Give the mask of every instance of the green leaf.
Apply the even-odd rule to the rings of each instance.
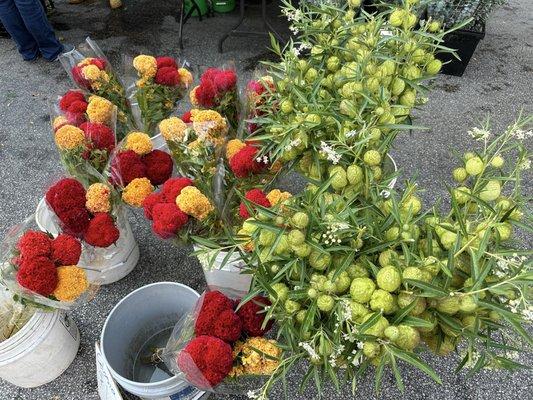
[[[424,362],[415,355],[411,353],[408,353],[394,346],[390,346],[390,350],[395,356],[417,368],[433,379],[436,383],[443,384],[440,378],[435,371]]]
[[[438,287],[428,283],[417,280],[408,279],[404,281],[410,284],[423,290],[424,291],[418,295],[424,297],[446,297],[450,293]]]

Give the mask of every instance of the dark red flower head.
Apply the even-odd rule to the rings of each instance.
[[[73,80],[81,87],[85,89],[90,89],[91,85],[89,81],[84,77],[82,71],[82,67],[78,66],[74,66],[71,70]]]
[[[252,189],[246,193],[245,197],[249,202],[247,207],[245,203],[241,202],[239,210],[239,215],[244,219],[250,218],[250,214],[248,210],[248,207],[255,211],[253,204],[256,204],[267,208],[271,207],[271,204],[264,193],[259,189]]]
[[[101,70],[105,70],[105,69],[107,65],[106,60],[105,60],[101,58],[92,58],[89,62],[90,65],[94,65],[98,67]]]
[[[219,95],[232,90],[235,88],[237,81],[237,76],[234,70],[220,70],[218,74],[215,75],[213,81],[216,87],[217,91]]]
[[[186,379],[195,386],[204,389],[211,389],[224,380],[231,370],[233,363],[233,356],[231,346],[223,341],[214,337],[206,336],[200,336],[191,340],[183,350],[177,355],[177,363],[180,369],[185,375]]]
[[[270,330],[273,324],[273,320],[269,321],[263,330],[262,325],[264,321],[266,313],[265,312],[265,307],[270,306],[271,302],[268,298],[261,296],[256,296],[241,307],[237,312],[238,315],[242,322],[244,332],[250,336],[264,336],[264,334]]]
[[[102,150],[107,150],[108,154],[114,149],[115,145],[115,136],[113,130],[107,126],[103,124],[97,123],[85,122],[80,125],[80,129],[84,131],[86,137],[92,144],[91,148]]]
[[[62,230],[67,234],[77,237],[83,237],[88,228],[90,219],[89,213],[85,207],[74,207],[55,214],[58,216]]]
[[[187,214],[183,213],[175,203],[158,203],[153,206],[152,211],[153,224],[152,226],[155,233],[165,239],[173,237],[188,220]]]
[[[193,186],[194,184],[192,180],[188,178],[182,177],[173,178],[169,179],[164,183],[162,188],[163,200],[165,202],[175,203],[176,197],[180,194],[182,189],[187,186]]]
[[[179,68],[174,58],[166,56],[161,56],[163,57],[156,57],[157,66],[158,70],[164,67],[171,67],[175,69]]]
[[[22,259],[29,259],[41,256],[49,257],[51,252],[51,240],[49,236],[44,232],[28,230],[20,238],[17,244],[17,247],[20,252]]]
[[[155,149],[141,158],[146,168],[146,175],[147,177],[153,185],[157,186],[162,184],[169,179],[172,174],[173,167],[173,163],[172,158],[169,154],[163,151]]]
[[[259,149],[252,145],[248,144],[237,152],[230,160],[230,167],[235,176],[239,178],[244,178],[250,175],[259,173],[268,165],[257,160]]]
[[[153,215],[152,214],[153,208],[156,204],[163,203],[163,197],[161,192],[152,192],[151,194],[147,196],[143,202],[143,204],[144,214],[147,219],[151,220],[153,219]]]
[[[112,181],[116,184],[120,184],[124,186],[128,185],[133,179],[146,177],[146,167],[142,160],[141,156],[136,153],[132,150],[127,150],[118,152],[111,162],[111,171]]]
[[[85,234],[84,239],[89,245],[105,248],[115,243],[119,239],[120,233],[115,224],[112,217],[107,213],[96,213],[89,223],[89,225]]]
[[[196,99],[201,106],[205,108],[211,108],[215,106],[215,101],[218,94],[217,89],[215,85],[212,81],[203,81],[198,87],[195,92]]]
[[[233,310],[234,302],[217,290],[206,293],[195,323],[195,331],[196,335],[207,335],[217,337],[227,342],[234,342],[238,340],[241,334],[242,323]]]
[[[71,178],[64,178],[49,188],[46,194],[46,201],[49,206],[58,216],[62,213],[72,209],[85,208],[85,203],[86,201],[85,196],[86,192],[85,189],[81,183],[75,179]]]
[[[82,249],[81,244],[76,238],[66,234],[59,234],[52,242],[52,259],[57,266],[77,265],[79,261],[81,255]]]
[[[18,282],[21,286],[46,297],[52,294],[58,283],[58,279],[56,267],[52,261],[46,257],[40,256],[29,259],[23,259],[19,266],[16,277]]]
[[[186,123],[191,123],[191,111],[187,111],[181,116],[181,120]]]
[[[69,90],[62,96],[59,102],[59,106],[62,111],[74,113],[84,113],[87,108],[87,103],[85,99],[85,95],[82,92],[73,90]]]
[[[174,67],[163,67],[158,69],[154,80],[158,84],[168,86],[175,86],[179,85],[180,81],[180,76],[178,70]]]

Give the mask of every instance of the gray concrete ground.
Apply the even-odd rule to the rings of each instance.
[[[436,80],[427,105],[416,113],[417,123],[429,127],[430,131],[418,131],[398,138],[393,154],[402,170],[402,177],[417,175],[421,187],[426,189],[424,199],[427,204],[445,193],[443,182],[450,180],[450,172],[454,165],[449,149],[454,147],[462,151],[473,144],[466,134],[467,129],[489,114],[498,130],[513,120],[521,109],[533,113],[533,17],[533,5],[530,0],[510,0],[510,4],[495,12],[487,26],[487,36],[478,48],[463,78],[441,76]],[[62,173],[48,125],[48,102],[69,87],[67,77],[58,63],[48,63],[41,60],[34,63],[22,63],[11,40],[0,39],[0,235],[33,211],[46,186]],[[63,376],[43,387],[27,390],[0,381],[0,400],[93,400],[97,399],[94,354],[94,346],[107,314],[119,300],[134,289],[149,283],[168,280],[182,282],[201,291],[205,283],[198,262],[189,256],[191,249],[175,247],[154,237],[140,215],[132,215],[131,219],[141,250],[141,262],[130,275],[118,283],[102,288],[93,302],[72,313],[82,333],[81,347],[77,358]],[[145,0],[125,0],[126,9],[112,11],[101,1],[90,0],[78,6],[69,6],[57,0],[58,14],[52,18],[63,41],[75,44],[80,42],[88,35],[97,40],[117,69],[120,65],[120,53],[179,54],[174,3]],[[438,386],[420,373],[403,366],[406,388],[405,394],[398,393],[391,375],[385,375],[384,388],[378,397],[373,393],[372,376],[367,376],[360,384],[357,397],[392,399],[499,399],[532,398],[533,376],[529,373],[484,372],[467,381],[464,373],[454,374],[455,356],[447,359],[426,358],[443,378],[443,386]],[[216,65],[228,59],[235,59],[240,71],[249,74],[266,54],[267,40],[238,38],[226,43],[227,52],[221,55],[216,50],[216,39],[236,22],[238,16],[231,14],[198,22],[194,20],[185,26],[185,49],[181,55],[195,65]],[[319,396],[313,387],[303,395],[297,394],[296,385],[289,385],[290,399],[313,399]],[[348,390],[339,393],[327,386],[322,393],[328,399],[347,399],[352,397]],[[522,354],[521,361],[531,365],[532,355]],[[292,374],[289,382],[294,382],[302,372],[298,370]],[[275,6],[269,6],[270,13],[274,18],[279,12]],[[274,391],[271,399],[283,398],[280,391]],[[216,398],[237,398],[237,396],[212,396]],[[283,28],[283,21],[275,24]],[[527,185],[531,190],[531,178]]]

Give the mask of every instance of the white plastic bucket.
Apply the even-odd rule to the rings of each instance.
[[[124,210],[118,214],[117,221],[117,226],[120,232],[119,240],[114,244],[106,248],[98,248],[84,244],[82,254],[79,265],[86,268],[88,279],[104,285],[113,283],[125,277],[134,269],[138,262],[140,255],[140,251],[132,231],[130,223],[127,219]],[[42,231],[50,233],[55,236],[59,234],[61,230],[56,221],[55,214],[49,209],[44,197],[38,204],[35,214],[36,223]]]
[[[228,252],[220,252],[215,258],[214,262],[211,264],[209,255],[198,255],[197,257],[203,269],[207,285],[210,290],[218,290],[233,298],[238,298],[242,297],[248,293],[252,282],[252,275],[240,273],[246,266],[240,257],[238,252],[234,252],[224,265],[224,261],[227,256]],[[194,245],[194,251],[202,251],[201,247]]]
[[[123,298],[113,309],[106,320],[101,335],[100,345],[105,364],[115,381],[127,391],[144,399],[179,398],[190,396],[198,391],[183,380],[176,376],[169,377],[160,371],[156,371],[149,382],[135,382],[135,361],[139,359],[139,354],[150,338],[154,337],[159,332],[169,330],[169,334],[181,316],[193,310],[199,297],[198,293],[191,288],[180,283],[168,282],[160,282],[141,287]]]
[[[38,311],[30,319],[15,335],[0,343],[0,378],[20,387],[27,388],[33,388],[49,383],[61,375],[69,366],[76,356],[80,342],[79,330],[73,320],[63,311],[46,312]]]
[[[160,150],[168,152],[169,151],[168,147],[164,138],[161,134],[154,135],[156,136],[151,137],[152,144],[154,149]]]

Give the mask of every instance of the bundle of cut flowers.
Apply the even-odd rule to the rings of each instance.
[[[86,188],[78,180],[71,178],[63,178],[49,188],[46,193],[45,198],[47,206],[53,213],[57,219],[61,231],[78,238],[88,245],[99,248],[106,248],[117,243],[120,236],[120,231],[117,221],[121,214],[121,209],[118,195],[108,183],[98,182],[92,184]]]
[[[86,96],[82,91],[70,90],[62,96],[54,107],[52,114],[52,124],[55,142],[61,156],[61,160],[65,168],[70,175],[84,181],[90,181],[94,170],[99,174],[103,173],[112,152],[116,144],[116,106],[104,98],[96,96]]]
[[[298,38],[282,50],[276,42],[271,45],[282,60],[278,63],[266,63],[274,88],[259,109],[254,122],[260,128],[256,133],[256,140],[264,142],[264,151],[269,153],[273,160],[298,160],[301,173],[313,179],[322,181],[328,178],[331,166],[341,166],[344,170],[353,165],[362,169],[365,176],[363,182],[382,180],[386,156],[397,134],[403,130],[413,129],[410,120],[411,109],[427,100],[423,97],[428,89],[423,85],[440,71],[441,63],[435,56],[435,51],[449,51],[440,44],[445,33],[438,24],[423,24],[419,26],[412,1],[403,1],[401,5],[386,5],[386,11],[376,14],[357,13],[350,3],[338,6],[322,2],[317,5],[306,3],[298,8],[286,2],[283,11],[291,22],[291,28]],[[339,178],[341,184],[347,180]]]
[[[252,120],[265,114],[264,105],[275,89],[275,85],[272,77],[267,75],[249,81],[246,87],[245,93],[246,111],[246,117],[248,120]],[[253,122],[249,122],[247,127],[249,134],[253,134],[258,129],[258,125]],[[270,114],[276,110],[269,110]],[[269,105],[272,107],[275,105],[271,104]]]
[[[13,297],[8,290],[4,288],[0,288],[0,343],[8,339],[13,336],[24,327],[27,322],[31,319],[37,309],[31,306],[25,305],[13,299]]]
[[[144,202],[145,216],[152,221],[154,232],[164,238],[176,237],[186,241],[189,237],[196,238],[200,241],[209,240],[215,241],[224,236],[240,225],[239,207],[240,199],[237,193],[241,191],[246,192],[257,186],[269,186],[273,181],[278,171],[269,165],[267,156],[259,158],[259,148],[254,144],[235,139],[227,140],[228,129],[226,121],[218,112],[211,110],[194,110],[190,112],[190,124],[176,117],[163,120],[160,124],[161,135],[166,139],[180,177],[170,179],[162,186],[161,190],[148,196]]]
[[[82,251],[82,245],[76,237],[63,233],[54,237],[46,233],[32,229],[33,215],[22,223],[12,228],[7,234],[1,246],[1,262],[0,279],[2,283],[14,295],[14,299],[23,303],[44,307],[68,309],[88,300],[94,293],[97,288],[97,284],[88,281],[86,270],[78,265]]]
[[[117,121],[119,125],[118,134],[120,139],[134,124],[130,104],[126,97],[124,86],[97,44],[88,37],[85,42],[78,46],[74,51],[63,54],[58,58],[76,86],[82,90],[95,94],[108,100],[118,107]]]
[[[136,131],[128,133],[125,138],[117,147],[111,158],[110,165],[110,180],[116,188],[120,188],[122,200],[127,204],[136,207],[141,207],[145,199],[154,191],[156,187],[163,184],[171,177],[173,169],[173,164],[172,157],[165,151],[154,149],[151,139],[146,133]]]
[[[237,76],[234,68],[209,68],[200,76],[200,84],[194,87],[190,92],[190,100],[193,106],[206,109],[212,109],[218,112],[226,118],[230,126],[233,130],[237,130],[239,124],[240,110],[240,103],[237,82]]]
[[[414,184],[408,181],[404,192],[385,199],[377,186],[367,196],[356,199],[336,194],[329,180],[287,200],[282,207],[271,209],[257,206],[254,215],[244,222],[241,236],[234,243],[235,248],[243,249],[242,242],[251,243],[240,253],[246,263],[254,266],[251,295],[267,292],[272,303],[266,318],[274,320],[278,327],[280,342],[288,347],[281,365],[286,370],[302,359],[309,360],[307,376],[316,376],[318,391],[324,378],[337,385],[339,372],[356,387],[357,381],[370,366],[375,366],[376,389],[380,387],[385,368],[390,366],[401,390],[405,387],[400,372],[401,363],[411,364],[440,383],[437,373],[417,355],[424,344],[438,356],[445,356],[456,350],[462,358],[458,368],[469,367],[472,374],[484,368],[522,369],[514,355],[533,344],[525,325],[533,320],[529,294],[532,282],[530,250],[511,240],[514,230],[531,231],[531,216],[525,214],[525,200],[521,194],[523,172],[530,167],[531,157],[522,141],[533,134],[530,129],[533,117],[521,118],[500,135],[493,136],[488,127],[476,128],[468,132],[482,143],[482,150],[465,153],[452,175],[459,185],[450,189],[450,210],[442,211],[436,207],[424,212]],[[258,398],[266,398],[269,389],[279,376],[275,376],[256,393]]]
[[[139,106],[141,122],[138,126],[142,126],[143,131],[152,135],[158,123],[162,120],[169,117],[176,107],[178,101],[183,98],[186,90],[192,84],[193,78],[191,73],[185,68],[179,67],[177,62],[174,58],[166,56],[162,57],[155,57],[148,55],[139,55],[133,59],[133,65],[139,78],[136,83],[135,96],[137,106]]]
[[[264,296],[253,296],[241,301],[231,299],[219,291],[208,291],[199,299],[195,311],[178,322],[163,354],[163,358],[172,373],[183,375],[189,383],[204,390],[222,393],[242,393],[243,387],[256,384],[261,381],[261,376],[269,376],[277,370],[282,352],[276,341],[263,337],[272,328],[272,322],[265,319],[265,309],[272,303]]]

